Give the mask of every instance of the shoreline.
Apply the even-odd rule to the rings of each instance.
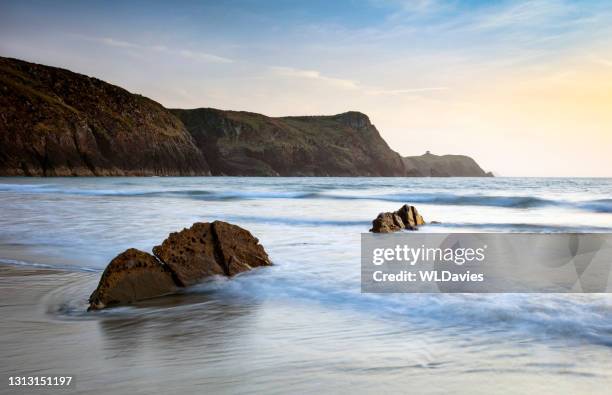
[[[273,393],[279,382],[300,392],[312,392],[323,386],[331,391],[341,391],[347,379],[364,391],[375,392],[382,382],[390,383],[384,388],[398,390],[414,384],[430,393],[454,389],[456,393],[485,394],[507,388],[526,393],[534,387],[544,388],[554,379],[557,394],[589,393],[604,394],[610,375],[606,364],[609,346],[577,342],[567,343],[561,339],[545,343],[531,336],[489,334],[473,345],[456,343],[454,331],[440,326],[433,332],[430,326],[391,319],[368,319],[369,314],[340,306],[312,303],[305,300],[280,298],[272,300],[227,299],[224,291],[209,291],[158,298],[128,306],[87,314],[84,299],[98,278],[95,274],[51,269],[17,267],[0,264],[0,312],[3,316],[0,326],[0,356],[6,362],[0,365],[0,373],[6,377],[25,374],[75,376],[75,393],[102,394],[113,392],[194,392],[193,382],[204,383],[215,392],[243,392],[255,388],[260,392]],[[320,377],[316,383],[301,379],[304,374]],[[495,362],[491,367],[482,366],[482,355]],[[483,387],[483,374],[496,381]],[[185,361],[196,363],[199,369],[186,369]],[[363,323],[357,327],[349,323],[356,320]],[[235,380],[237,371],[242,380]]]

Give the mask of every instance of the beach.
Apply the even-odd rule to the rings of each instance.
[[[422,226],[420,232],[611,232],[611,179],[569,179],[233,178],[0,178],[0,200],[4,211],[0,221],[1,369],[3,381],[12,375],[72,375],[76,381],[71,391],[78,393],[202,393],[284,393],[289,387],[293,392],[358,393],[400,392],[489,394],[498,393],[605,394],[612,383],[612,298],[605,294],[402,294],[384,295],[360,293],[359,239],[379,212],[395,210],[403,203],[415,204],[427,221],[437,220],[442,224]],[[134,247],[149,251],[170,233],[198,221],[229,220],[250,230],[266,248],[275,266],[246,272],[231,279],[213,279],[174,295],[96,312],[87,312],[87,301],[108,261],[126,248]],[[0,393],[20,393],[18,389],[1,386]]]

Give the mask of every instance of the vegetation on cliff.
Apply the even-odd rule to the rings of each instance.
[[[208,166],[201,152],[196,148],[190,135],[181,122],[158,103],[99,80],[58,68],[34,64],[14,59],[0,57],[0,175],[56,176],[165,175],[210,175]]]
[[[406,167],[406,175],[414,177],[493,177],[492,173],[484,171],[472,158],[462,155],[435,155],[428,152],[423,155],[417,156],[404,157],[403,160]]]
[[[359,112],[350,112],[329,116],[268,117],[261,114],[203,108],[188,110],[177,109],[169,110],[154,101],[103,81],[62,69],[0,56],[0,176],[148,176],[152,175],[313,176],[488,176],[471,158],[455,155],[437,156],[429,154],[418,157],[402,158],[389,147],[366,115]]]
[[[281,176],[403,176],[405,172],[401,157],[388,146],[365,114],[352,112],[329,116],[311,116],[275,118],[253,113],[202,108],[191,110],[172,110],[183,122],[210,163],[212,175]]]

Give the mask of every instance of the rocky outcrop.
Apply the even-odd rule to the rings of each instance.
[[[0,56],[0,176],[177,176],[200,175],[259,176],[489,176],[471,158],[458,155],[437,156],[428,153],[419,157],[401,157],[389,147],[366,115],[359,112],[350,112],[329,116],[268,117],[261,114],[203,108],[188,110],[169,110],[149,99],[100,80],[59,68],[36,64]]]
[[[14,59],[0,57],[0,162],[0,175],[17,176],[112,176],[139,175],[209,175],[210,171],[204,157],[181,122],[158,103],[102,81],[62,69],[30,63]]]
[[[260,176],[401,176],[405,174],[404,165],[399,155],[390,149],[366,115],[354,112],[330,116],[272,118],[257,114],[209,109],[185,110],[168,110],[152,100],[99,80],[58,68],[40,65],[9,58],[0,59],[0,176],[96,176],[203,175],[212,175]]]
[[[112,260],[105,270],[96,289],[89,298],[89,310],[95,310],[115,305],[128,304],[137,301],[172,293],[181,288],[192,285],[214,275],[232,276],[256,267],[268,266],[272,264],[264,249],[250,232],[240,227],[220,221],[209,223],[196,223],[190,228],[177,232],[171,233],[163,243],[153,249],[155,256],[135,249],[128,249]]]
[[[407,205],[404,205],[398,210],[394,212],[390,212],[380,213],[373,222],[370,232],[377,233],[386,233],[395,232],[403,229],[410,230],[417,230],[418,226],[426,224],[423,218],[418,212],[414,206]]]
[[[332,116],[270,117],[253,113],[202,108],[190,110],[170,110],[181,119],[208,160],[213,175],[248,176],[404,176],[405,170],[401,157],[389,147],[366,115],[358,112],[349,112]]]
[[[160,260],[166,264],[175,275],[181,286],[187,286],[192,285],[211,275],[220,275],[231,276],[261,266],[267,266],[271,263],[265,251],[256,238],[248,231],[235,225],[219,221],[211,223],[196,223],[190,228],[170,234],[168,238],[160,245],[153,248],[153,252]]]
[[[406,167],[406,175],[414,177],[493,177],[492,173],[484,171],[472,158],[462,155],[444,155],[440,156],[432,154],[428,151],[423,156],[418,156],[404,157],[403,160]]]
[[[271,265],[268,255],[260,244],[258,244],[258,239],[254,238],[250,232],[235,225],[219,221],[215,221],[213,226],[217,242],[220,261],[226,275],[232,276],[241,272],[248,271],[255,267],[266,266]]]
[[[110,305],[123,304],[128,304],[136,301],[172,293],[176,291],[177,285],[170,270],[151,254],[135,249],[128,249],[113,259],[103,273],[98,286],[89,299],[91,309],[100,309]]]

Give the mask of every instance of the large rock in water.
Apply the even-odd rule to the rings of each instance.
[[[412,230],[417,230],[419,226],[425,224],[423,217],[418,212],[415,207],[405,204],[398,210],[394,212],[390,212],[380,213],[373,222],[373,227],[369,230],[374,233],[388,233],[398,231],[403,229]]]
[[[177,232],[171,233],[167,239],[153,249],[154,255],[134,249],[128,249],[112,260],[105,270],[96,289],[89,298],[90,311],[114,305],[124,304],[172,293],[183,287],[192,285],[214,275],[232,276],[259,266],[268,266],[272,264],[264,249],[250,232],[238,226],[219,221],[209,223],[196,223],[190,228]]]
[[[171,234],[161,245],[154,247],[153,253],[173,271],[181,286],[188,286],[198,282],[204,278],[213,275],[221,275],[232,276],[255,267],[272,265],[269,258],[257,239],[248,231],[235,225],[219,221],[211,223],[196,223],[190,228]]]
[[[103,273],[98,286],[89,299],[90,309],[100,309],[111,305],[131,303],[135,301],[154,297],[175,292],[177,288],[172,272],[151,254],[132,248],[120,254],[112,260]]]

